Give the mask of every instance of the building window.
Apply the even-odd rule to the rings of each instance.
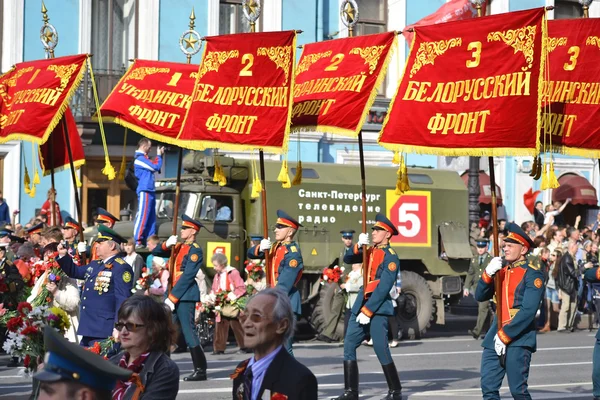
[[[364,35],[382,33],[387,31],[387,0],[356,0],[359,12],[359,21],[355,27],[355,35]]]
[[[250,32],[250,24],[244,15],[243,11],[242,0],[221,0],[219,7],[219,35],[226,34]]]
[[[135,43],[135,6],[136,0],[96,0],[92,2],[92,28],[91,49],[93,56],[91,60],[95,69],[102,70],[123,70],[127,65],[129,59],[134,57]]]
[[[579,18],[583,16],[583,9],[581,4],[576,0],[568,1],[570,0],[555,0],[554,11],[554,19],[566,19]]]

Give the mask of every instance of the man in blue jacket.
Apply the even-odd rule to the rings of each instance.
[[[138,143],[138,149],[135,153],[134,158],[134,169],[138,184],[136,192],[138,196],[138,208],[134,226],[134,237],[136,244],[136,248],[145,246],[146,242],[146,238],[156,233],[155,194],[155,173],[160,172],[163,161],[162,157],[165,150],[163,146],[158,147],[156,159],[152,160],[148,157],[152,144],[150,140],[146,138],[142,138]]]
[[[352,308],[352,312],[344,342],[344,381],[345,391],[336,400],[358,400],[358,366],[356,354],[357,349],[368,332],[373,340],[373,347],[383,370],[388,386],[388,394],[382,400],[402,400],[400,379],[389,349],[388,338],[388,317],[394,315],[394,308],[390,292],[396,284],[399,267],[399,259],[389,243],[392,236],[398,234],[398,230],[390,220],[381,214],[376,214],[376,222],[372,228],[372,238],[373,246],[367,247],[367,285],[359,290],[357,298]],[[357,243],[346,251],[344,262],[350,264],[361,263],[364,257],[362,247],[369,244],[369,235],[361,232]]]

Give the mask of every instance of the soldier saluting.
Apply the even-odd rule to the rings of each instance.
[[[498,301],[501,306],[494,319],[492,325],[488,331],[482,344],[484,348],[481,363],[481,386],[484,399],[500,399],[499,390],[505,374],[507,375],[510,391],[514,399],[531,399],[528,389],[527,382],[532,353],[536,351],[536,335],[535,316],[544,293],[544,275],[537,264],[529,262],[525,255],[536,245],[518,225],[511,223],[507,227],[509,233],[504,242],[504,258],[494,257],[489,263],[479,281],[475,295],[477,301],[490,300],[494,294],[494,279],[501,279],[501,293]],[[498,330],[497,318],[501,318],[502,328]]]
[[[476,243],[477,255],[472,258],[465,282],[464,287],[464,296],[466,297],[471,293],[476,293],[477,284],[487,266],[492,259],[492,256],[487,252],[488,244],[487,239],[479,239]],[[489,312],[489,300],[478,302],[478,316],[475,328],[467,332],[476,339],[479,339],[484,325],[487,319]]]
[[[399,260],[395,252],[389,245],[391,237],[399,233],[393,223],[382,214],[376,214],[376,222],[372,228],[372,237],[373,245],[367,249],[367,263],[368,282],[366,287],[359,290],[357,299],[352,308],[352,313],[344,342],[344,381],[345,391],[336,400],[358,400],[358,383],[359,379],[356,352],[367,332],[370,331],[374,350],[381,365],[388,385],[388,395],[382,400],[402,400],[401,383],[389,349],[388,339],[388,317],[395,314],[390,292],[396,283],[399,265]],[[350,264],[362,262],[363,258],[362,245],[369,245],[369,238],[367,233],[360,233],[358,243],[348,250],[343,261]]]
[[[251,247],[248,251],[247,255],[249,259],[264,259],[266,250],[269,252],[271,265],[270,272],[271,273],[270,282],[283,291],[288,294],[296,318],[301,315],[301,299],[300,294],[295,286],[301,278],[303,269],[303,260],[298,245],[293,239],[299,227],[303,227],[300,223],[282,210],[277,210],[277,219],[274,230],[276,242],[273,244],[269,238],[261,240],[260,244]],[[293,344],[293,334],[285,344],[286,350],[293,356],[292,342]]]

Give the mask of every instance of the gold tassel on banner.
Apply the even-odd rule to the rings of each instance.
[[[550,187],[548,176],[548,172],[547,170],[549,165],[546,163],[542,165],[542,172],[540,189],[543,190],[549,189]]]
[[[110,161],[108,154],[106,154],[105,157],[105,166],[102,170],[102,173],[110,180],[114,180],[116,176],[116,172]]]
[[[291,184],[289,176],[287,157],[285,157],[282,162],[282,166],[278,176],[278,182],[281,182],[283,188],[290,188]]]
[[[128,130],[126,127],[124,130],[124,136],[123,151],[120,168],[118,176],[119,181],[123,181],[125,177],[126,167],[127,169],[126,160],[126,152],[127,136]]]
[[[301,185],[302,181],[302,164],[301,160],[298,160],[294,177],[292,181],[292,184],[293,186],[297,186]]]
[[[31,185],[30,187],[31,182],[27,167],[25,166],[24,180],[23,185],[24,183],[24,189],[25,193],[29,195],[31,191]]]
[[[392,163],[394,165],[399,165],[401,164],[400,155],[398,151],[395,151],[393,156]]]
[[[404,161],[402,156],[400,156],[396,151],[396,153],[394,157],[395,159],[397,154],[398,158],[397,163],[398,167],[397,174],[396,189],[395,194],[398,195],[402,195],[403,193],[403,186],[402,184],[404,171],[403,170]]]
[[[560,185],[555,174],[553,161],[551,161],[549,166],[548,181],[549,187],[553,189],[559,187]]]
[[[213,177],[213,181],[218,183],[220,187],[221,186],[225,186],[227,184],[227,180],[224,174],[224,172],[220,163],[216,157],[215,158],[214,173]]]
[[[36,166],[36,157],[37,155],[35,149],[36,144],[32,143],[32,159],[34,175],[32,183],[34,184],[32,185],[37,185],[41,183],[39,174],[39,170]]]
[[[256,198],[260,197],[262,190],[262,185],[259,174],[257,168],[256,162],[253,158],[252,162],[253,170],[253,176],[252,187],[251,198],[255,199]]]
[[[410,187],[409,182],[407,170],[405,157],[402,157],[401,160],[402,177],[401,182],[401,188],[402,192],[405,192],[410,191]]]
[[[31,184],[31,189],[29,195],[31,198],[35,198],[36,194],[36,186],[32,185]]]
[[[79,178],[79,169],[77,169],[75,173],[76,182],[76,186],[79,188],[83,187],[82,186],[82,184]]]

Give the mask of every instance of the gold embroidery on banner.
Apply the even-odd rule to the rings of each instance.
[[[71,77],[73,73],[77,70],[78,66],[77,64],[71,64],[69,65],[51,65],[47,67],[47,70],[55,72],[57,78],[60,78],[60,86],[56,90],[61,93],[66,88]]]
[[[291,46],[274,46],[269,48],[263,47],[259,47],[257,51],[257,55],[267,56],[276,64],[277,68],[283,69],[285,76],[284,86],[288,84],[290,65],[290,60],[292,51]]]
[[[198,72],[194,72],[190,73],[189,77],[195,79],[198,77]]]
[[[537,27],[533,25],[516,29],[512,29],[502,32],[490,32],[487,37],[488,42],[495,41],[503,41],[514,49],[514,55],[518,52],[522,52],[528,65],[521,68],[524,72],[532,67],[534,56],[534,43]]]
[[[221,65],[225,63],[228,59],[233,58],[239,58],[239,50],[231,50],[229,51],[221,51],[223,52],[213,51],[207,52],[202,62],[198,75],[198,80],[202,77],[208,72],[213,71],[217,73]]]
[[[143,80],[146,76],[158,73],[170,73],[170,68],[145,67],[139,67],[129,73],[124,81],[131,80]]]
[[[28,72],[32,71],[35,68],[32,66],[26,68],[18,69],[14,75],[5,81],[6,85],[12,87],[16,86],[17,82],[18,79],[23,75]]]
[[[565,46],[567,43],[567,39],[566,37],[552,38],[548,37],[546,40],[546,46],[548,50],[548,54],[549,53],[553,51],[559,46]]]
[[[586,45],[597,46],[600,48],[600,37],[596,36],[589,36],[586,40]]]
[[[425,42],[421,43],[417,52],[414,63],[409,74],[411,78],[424,66],[429,64],[434,65],[434,62],[437,57],[442,55],[451,48],[462,46],[462,38],[452,38],[447,40],[442,40],[435,42]]]
[[[326,51],[326,52],[310,54],[302,57],[302,59],[296,68],[296,76],[302,73],[307,71],[311,66],[319,60],[326,57],[330,57],[333,51]]]
[[[383,51],[386,46],[382,45],[380,46],[373,46],[362,48],[354,48],[350,50],[349,54],[354,54],[358,55],[365,60],[365,64],[369,64],[369,74],[373,73],[377,65],[379,59]]]

